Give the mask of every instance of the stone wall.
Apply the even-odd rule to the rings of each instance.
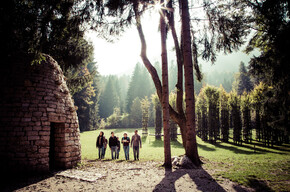
[[[25,65],[22,63],[15,64],[7,70],[5,76],[0,83],[1,88],[0,101],[0,165],[2,170],[33,171],[47,171],[53,168],[71,168],[81,161],[81,152],[80,137],[77,114],[62,71],[56,61],[49,56],[45,54],[46,60],[37,65]]]

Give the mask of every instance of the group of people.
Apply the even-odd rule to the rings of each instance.
[[[121,148],[120,144],[122,143],[125,155],[126,160],[129,160],[129,152],[130,146],[133,148],[134,160],[139,160],[139,149],[142,148],[142,144],[140,135],[138,135],[138,130],[135,130],[134,134],[131,139],[131,141],[127,134],[128,133],[124,133],[120,143],[119,138],[115,136],[114,132],[111,132],[111,137],[110,135],[109,141],[105,138],[104,133],[102,130],[97,138],[96,145],[98,149],[99,155],[99,159],[104,159],[106,150],[108,144],[111,151],[112,160],[113,159],[119,159],[119,153]]]

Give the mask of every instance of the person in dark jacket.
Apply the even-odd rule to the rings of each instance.
[[[124,133],[124,136],[121,141],[122,142],[125,155],[126,160],[129,160],[129,149],[130,145],[129,147],[130,142],[130,138],[128,136],[127,138],[127,133]]]
[[[117,140],[118,142],[116,135],[115,137],[114,132],[111,132],[111,137],[109,139],[109,146],[111,150],[112,159],[116,159],[117,155],[117,143],[118,145]]]
[[[96,145],[96,146],[98,149],[99,155],[99,159],[102,159],[103,158],[104,148],[104,134],[102,130],[97,138]]]
[[[134,158],[135,162],[137,160],[139,160],[139,148],[142,148],[142,144],[140,135],[138,135],[138,130],[135,130],[135,134],[132,136],[131,143],[131,147],[133,147]]]

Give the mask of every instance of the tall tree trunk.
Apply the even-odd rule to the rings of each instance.
[[[168,11],[166,15],[168,19],[169,26],[171,30],[172,37],[174,41],[175,50],[176,54],[177,66],[177,82],[176,87],[177,91],[176,104],[177,113],[179,114],[179,121],[177,122],[180,128],[183,144],[184,148],[186,148],[186,130],[185,121],[186,121],[184,112],[183,107],[183,61],[181,49],[179,44],[178,39],[176,32],[174,20],[174,12]],[[168,8],[173,9],[172,4],[172,0],[168,1]]]
[[[139,13],[138,8],[138,1],[136,1],[134,5],[134,10],[136,22],[136,25],[140,40],[141,44],[141,53],[140,55],[143,62],[143,63],[147,69],[151,76],[157,92],[160,102],[162,102],[162,86],[156,70],[152,65],[150,61],[147,56],[147,47],[145,38],[142,27]],[[186,149],[186,145],[187,141],[186,137],[187,133],[186,128],[186,119],[184,113],[180,115],[181,114],[177,113],[169,104],[169,110],[170,116],[180,127],[183,143],[184,148]],[[182,70],[181,71],[179,66],[179,73],[178,71],[179,77],[179,83],[181,83],[181,88],[182,86]],[[178,103],[182,104],[183,96],[183,94],[179,94],[180,96],[178,101],[182,101]],[[181,70],[182,68],[182,63],[182,61],[180,67],[181,65]],[[182,106],[178,104],[177,102],[177,105]],[[181,53],[181,48],[180,51]]]
[[[190,22],[189,10],[188,5],[188,0],[184,0],[179,2],[182,10],[182,18],[181,16],[182,23],[182,27],[183,59],[184,63],[185,81],[185,85],[186,117],[186,154],[192,161],[195,165],[200,166],[200,160],[198,154],[196,138],[195,127],[195,105],[194,90],[193,67],[192,54],[191,45]]]
[[[170,137],[170,126],[169,122],[170,118],[169,113],[169,102],[168,75],[168,64],[167,55],[166,38],[167,34],[166,30],[166,26],[164,17],[164,13],[163,9],[160,13],[160,24],[161,44],[161,50],[162,70],[162,99],[163,119],[164,140],[164,153],[165,157],[164,166],[167,167],[172,167],[171,160]],[[160,2],[163,3],[163,1]]]
[[[160,102],[162,102],[162,87],[161,82],[159,78],[158,74],[156,70],[151,63],[147,56],[147,47],[145,38],[142,27],[139,14],[138,11],[138,6],[137,1],[134,5],[134,10],[136,22],[136,25],[139,36],[141,43],[141,53],[140,55],[144,65],[150,74],[154,84]],[[180,116],[169,104],[169,108],[170,116],[179,126],[185,125],[185,120],[180,117]]]

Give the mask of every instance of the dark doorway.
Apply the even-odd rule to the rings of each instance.
[[[57,126],[56,123],[51,123],[50,135],[50,139],[49,154],[49,170],[52,171],[55,169],[55,131]]]

